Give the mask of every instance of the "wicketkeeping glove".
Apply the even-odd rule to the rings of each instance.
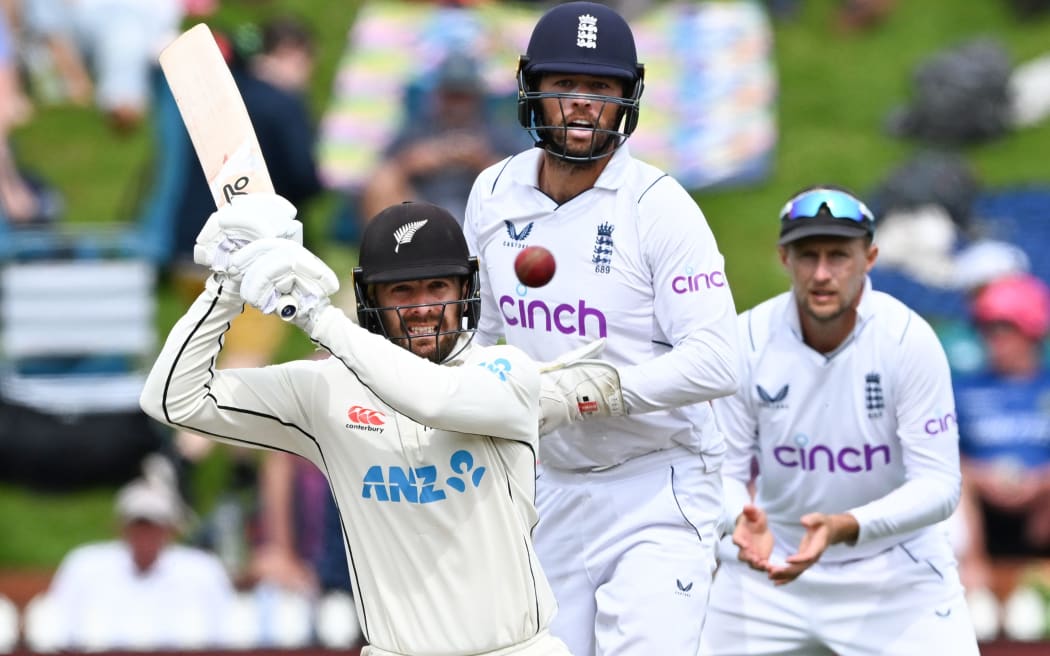
[[[240,293],[243,300],[267,314],[277,311],[280,298],[290,295],[298,309],[293,321],[308,332],[316,315],[330,304],[328,297],[339,289],[339,282],[335,273],[321,260],[303,246],[287,239],[272,238],[255,241],[239,249],[231,256],[230,269],[242,273]]]
[[[194,249],[194,261],[236,281],[240,278],[229,270],[232,254],[240,248],[253,241],[269,238],[280,238],[289,240],[302,245],[302,223],[295,219],[296,209],[289,201],[275,194],[256,193],[234,197],[230,203],[212,213],[198,235]]]
[[[614,366],[606,362],[592,358],[604,348],[604,338],[563,354],[553,361],[540,364],[540,421],[539,432],[542,436],[570,423],[593,417],[623,416],[627,414],[618,372]]]

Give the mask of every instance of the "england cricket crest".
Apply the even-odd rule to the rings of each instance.
[[[612,236],[615,226],[609,223],[602,223],[597,228],[597,234],[592,255],[592,263],[594,264],[596,273],[607,274],[611,272],[611,261],[614,249]]]

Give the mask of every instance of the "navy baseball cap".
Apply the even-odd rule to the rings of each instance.
[[[551,8],[538,21],[533,31],[527,48],[523,71],[526,76],[547,73],[567,73],[614,77],[634,81],[640,76],[633,33],[624,18],[607,6],[592,2],[569,2]]]
[[[801,192],[790,199],[782,209],[780,217],[781,228],[780,232],[779,245],[784,245],[803,238],[815,236],[833,236],[849,238],[855,238],[873,235],[875,226],[874,216],[869,208],[861,201],[851,194],[843,190],[831,188],[813,188]]]

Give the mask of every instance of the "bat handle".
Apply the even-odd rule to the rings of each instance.
[[[298,306],[296,301],[292,295],[283,295],[278,299],[277,306],[277,311],[278,315],[282,320],[287,321],[294,319],[298,311]]]

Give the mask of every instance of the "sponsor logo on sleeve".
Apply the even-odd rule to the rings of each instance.
[[[957,418],[955,412],[948,412],[948,413],[930,418],[925,421],[923,426],[925,434],[932,436],[948,432],[954,432],[957,428]]]
[[[511,369],[511,365],[509,361],[503,358],[499,358],[491,362],[482,362],[478,364],[498,376],[501,381],[507,381],[507,376],[506,375]]]
[[[707,272],[695,272],[692,267],[688,267],[683,275],[674,276],[671,280],[671,288],[674,293],[679,294],[703,293],[713,288],[725,288],[727,284],[724,273],[720,269]]]

